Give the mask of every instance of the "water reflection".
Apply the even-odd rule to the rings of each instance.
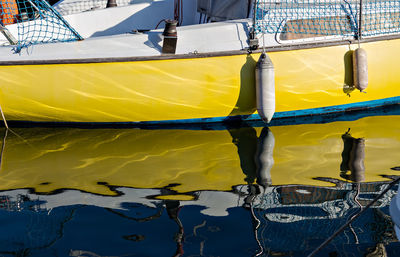
[[[342,161],[340,167],[341,173],[341,177],[351,181],[357,182],[361,182],[365,180],[365,169],[364,165],[365,153],[365,138],[356,138],[352,137],[350,133],[350,128],[347,132],[342,135],[342,139],[344,144],[342,155]]]
[[[229,128],[228,130],[232,137],[232,141],[236,146],[238,150],[238,154],[240,161],[240,166],[243,172],[246,176],[245,180],[248,184],[252,184],[257,181],[256,183],[265,187],[271,185],[271,176],[270,172],[274,162],[273,157],[273,151],[275,143],[274,137],[270,129],[266,127],[262,128],[259,138],[257,136],[257,132],[255,128],[251,127],[241,127],[239,128]]]
[[[27,256],[54,256],[53,251],[59,256],[128,256],[141,255],[154,256],[163,255],[178,256],[185,255],[216,256],[254,256],[261,253],[265,256],[287,255],[302,256],[313,250],[325,239],[330,236],[358,210],[358,206],[354,201],[354,191],[351,183],[343,183],[338,187],[292,186],[272,186],[261,192],[254,192],[252,199],[248,202],[249,185],[239,185],[231,192],[203,191],[198,193],[200,198],[194,201],[156,200],[147,198],[142,189],[122,189],[129,198],[121,199],[112,198],[117,208],[102,207],[109,199],[105,198],[105,203],[96,202],[94,198],[87,200],[86,204],[71,204],[73,195],[82,197],[89,196],[75,191],[70,191],[54,195],[37,196],[24,190],[16,190],[2,193],[0,215],[2,223],[0,247],[3,256],[19,256],[23,253]],[[383,249],[393,256],[399,251],[392,224],[387,212],[389,201],[398,188],[393,188],[362,216],[354,222],[352,229],[356,234],[357,239],[349,228],[341,234],[329,245],[321,251],[321,257],[336,252],[338,257],[344,254],[358,256],[374,252],[374,249]],[[373,199],[388,183],[383,182],[361,183],[359,199],[363,206]],[[225,203],[227,216],[212,215],[210,211],[206,214],[201,211],[210,207],[209,201],[215,201]],[[70,205],[53,206],[54,198],[58,198],[57,203],[67,198]],[[153,189],[150,193],[164,194],[162,189]],[[229,250],[223,245],[233,243]]]
[[[249,126],[231,127],[220,130],[54,129],[33,128],[27,129],[15,129],[4,137],[2,146],[0,180],[0,255],[5,256],[305,256],[315,249],[341,226],[363,209],[365,213],[360,216],[328,245],[320,251],[318,256],[397,256],[400,250],[389,214],[389,204],[398,189],[397,185],[389,188],[391,181],[398,178],[398,155],[400,148],[400,116],[392,116],[389,124],[387,117],[370,117],[352,122],[258,128]],[[372,200],[376,200],[372,206],[367,206]],[[387,193],[380,195],[387,188]]]

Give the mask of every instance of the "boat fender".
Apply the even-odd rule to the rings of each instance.
[[[367,88],[368,82],[368,71],[367,54],[365,50],[361,48],[357,48],[353,53],[353,74],[354,86],[362,92]]]
[[[275,139],[273,133],[266,127],[264,127],[261,132],[259,139],[258,137],[258,142],[256,156],[257,178],[257,183],[265,188],[272,184],[270,172],[274,163],[273,155],[273,151],[275,143]]]
[[[275,109],[275,88],[274,67],[272,61],[266,53],[262,53],[256,65],[255,75],[256,81],[256,93],[257,109],[258,113],[264,122],[269,123],[274,115]]]

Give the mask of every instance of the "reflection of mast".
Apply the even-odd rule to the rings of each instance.
[[[176,253],[172,256],[177,257],[181,256],[184,254],[183,247],[183,243],[184,229],[182,224],[178,216],[179,211],[181,207],[180,206],[180,202],[176,200],[165,200],[166,209],[168,214],[169,218],[175,221],[179,228],[177,233],[175,237],[175,240],[177,244],[177,248]]]
[[[179,212],[181,208],[180,203],[180,201],[176,200],[164,200],[164,201],[166,208],[167,213],[169,218],[175,221],[179,228],[174,238],[177,244],[177,248],[175,254],[172,256],[177,257],[184,255],[183,246],[184,230],[183,225],[178,216]],[[161,195],[169,195],[174,192],[168,188],[165,188],[161,189]]]

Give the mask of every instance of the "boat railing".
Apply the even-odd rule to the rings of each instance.
[[[339,39],[371,37],[400,33],[400,1],[390,0],[317,0],[313,1],[303,0],[294,1],[284,0],[279,2],[263,0],[257,0],[255,8],[255,17],[254,30],[258,33],[275,34],[276,38],[279,43],[291,43],[295,41],[309,41],[325,39]]]
[[[59,12],[60,14],[64,16],[78,13],[96,10],[105,9],[107,5],[108,0],[61,0],[59,1],[53,5],[53,8]],[[117,5],[118,7],[125,6],[133,4],[140,2],[144,2],[146,1],[126,0],[117,0]],[[154,2],[154,0],[149,0],[148,3]]]

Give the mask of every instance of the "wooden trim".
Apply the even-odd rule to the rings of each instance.
[[[253,51],[249,50],[243,50],[225,51],[202,53],[178,54],[164,54],[156,56],[125,57],[90,58],[76,59],[43,60],[32,60],[10,61],[0,61],[0,66],[32,65],[48,65],[71,64],[103,63],[124,62],[149,61],[158,60],[184,59],[203,58],[240,55],[251,53],[261,53],[263,49],[258,49]],[[391,35],[369,38],[364,38],[359,41],[355,39],[349,40],[341,40],[325,42],[302,43],[298,44],[284,44],[265,48],[266,52],[290,51],[293,50],[308,49],[326,47],[344,45],[354,44],[359,42],[364,43],[374,42],[388,40],[400,39],[400,33],[395,35]]]

